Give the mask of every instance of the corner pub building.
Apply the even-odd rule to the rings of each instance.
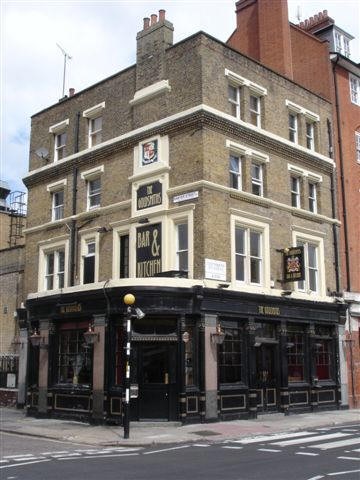
[[[334,163],[328,154],[331,143],[331,104],[201,31],[173,45],[173,26],[162,11],[144,20],[144,29],[137,34],[136,64],[76,94],[71,89],[68,97],[32,116],[29,172],[24,181],[29,190],[28,223],[26,234],[26,316],[21,324],[23,342],[30,338],[28,347],[21,350],[23,363],[28,356],[26,405],[30,414],[88,419],[92,422],[122,422],[124,394],[124,294],[132,293],[145,316],[133,315],[131,342],[131,419],[198,422],[255,417],[258,412],[280,411],[285,413],[341,407],[338,328],[346,312],[330,293],[336,290],[334,235],[339,224],[335,216],[332,194]]]

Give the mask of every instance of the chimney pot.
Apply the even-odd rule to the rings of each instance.
[[[75,89],[73,88],[69,88],[69,97],[70,97],[74,96],[75,92]]]
[[[159,22],[163,22],[165,19],[165,11],[164,9],[160,9],[159,12]]]
[[[323,17],[323,13],[321,12],[320,11],[318,15],[319,19],[320,21]]]
[[[314,17],[314,21],[317,22],[318,22],[319,18],[318,14],[315,14]]]
[[[150,22],[150,18],[146,17],[143,20],[143,29],[146,30],[149,28]]]
[[[323,13],[324,17],[328,17],[328,11],[327,10],[323,10]]]
[[[151,14],[151,26],[155,25],[157,22],[157,15],[155,14]]]

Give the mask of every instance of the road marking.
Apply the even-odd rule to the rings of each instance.
[[[354,449],[351,451],[356,452],[360,452],[360,449]]]
[[[327,476],[343,475],[351,473],[356,473],[360,472],[360,470],[351,470],[353,471],[348,471],[338,472],[328,473]]]
[[[47,462],[51,461],[51,459],[46,459],[42,460],[30,461],[29,462],[17,464],[6,465],[0,466],[0,469],[16,467],[33,464]]]
[[[259,451],[268,452],[272,452],[276,453],[278,452],[282,452],[282,450],[273,449],[261,448],[256,449]]]
[[[342,429],[343,432],[358,432],[358,429]]]
[[[57,459],[62,458],[73,457],[79,457],[82,455],[79,453],[68,453],[70,454],[66,454],[66,457],[63,455],[58,455],[60,454],[55,455],[51,455],[53,459],[54,458]]]
[[[360,461],[360,458],[358,457],[349,457],[341,456],[336,458],[340,459],[351,460]]]
[[[137,456],[141,454],[137,453],[127,453],[129,454],[124,453],[124,454],[103,455],[84,456],[80,457],[63,457],[56,459],[60,461],[75,460],[88,459],[105,458],[117,457],[133,456]]]
[[[190,445],[185,445],[183,446],[173,447],[171,448],[159,450],[152,451],[148,452],[144,452],[144,456],[145,455],[151,454],[164,452],[173,450],[182,449],[190,447]]]
[[[298,445],[296,444],[307,443],[316,442],[320,440],[324,440],[348,436],[351,434],[346,434],[341,432],[339,433],[330,434],[322,435],[318,435],[311,437],[304,438],[292,440],[283,441],[279,442],[271,442],[271,444],[276,445],[282,446]]]
[[[31,457],[27,457],[12,459],[16,462],[22,461],[35,460],[42,459],[45,457],[37,457],[33,456]]]
[[[316,456],[320,455],[318,453],[304,452],[295,452],[296,455],[301,455],[312,456]]]
[[[322,444],[314,445],[310,448],[316,448],[320,449],[325,450],[333,448],[346,447],[346,446],[356,444],[360,444],[360,438],[352,438],[354,439],[349,439],[341,441],[335,442],[331,442]]]
[[[201,447],[208,447],[211,445],[207,444],[195,444],[192,446]]]
[[[288,438],[300,437],[300,436],[304,437],[305,436],[313,435],[316,433],[314,432],[310,432],[304,431],[306,432],[295,432],[286,434],[270,435],[262,436],[246,439],[246,438],[242,440],[234,440],[233,443],[249,444],[281,439]]]
[[[9,463],[9,460],[0,460],[0,463]]]
[[[318,475],[320,476],[312,477],[309,479],[307,480],[319,480],[325,477],[322,475]]]
[[[221,448],[230,449],[243,449],[243,447],[239,446],[224,446]]]
[[[70,452],[68,451],[53,451],[49,452],[43,452],[39,454],[41,455],[45,455],[66,454]]]
[[[21,455],[10,455],[2,457],[5,459],[14,459],[18,458],[33,457],[33,454],[23,454]]]

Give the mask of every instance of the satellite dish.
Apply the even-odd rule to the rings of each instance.
[[[48,157],[49,153],[49,152],[46,148],[42,147],[35,151],[35,153],[38,157],[42,159],[46,159]]]

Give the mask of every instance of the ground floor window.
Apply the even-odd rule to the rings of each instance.
[[[288,326],[287,344],[288,372],[288,382],[300,382],[305,380],[304,367],[305,339],[305,333],[303,328],[299,326]]]
[[[85,385],[91,385],[92,381],[92,358],[93,350],[91,345],[87,345],[84,338],[84,334],[89,324],[78,325],[63,325],[59,331],[59,338],[57,356],[57,366],[56,370],[57,374],[56,382],[60,384]]]
[[[228,383],[239,383],[243,381],[243,330],[237,322],[224,321],[220,323],[222,329],[225,334],[225,338],[223,342],[219,347],[219,380],[221,384]]]

